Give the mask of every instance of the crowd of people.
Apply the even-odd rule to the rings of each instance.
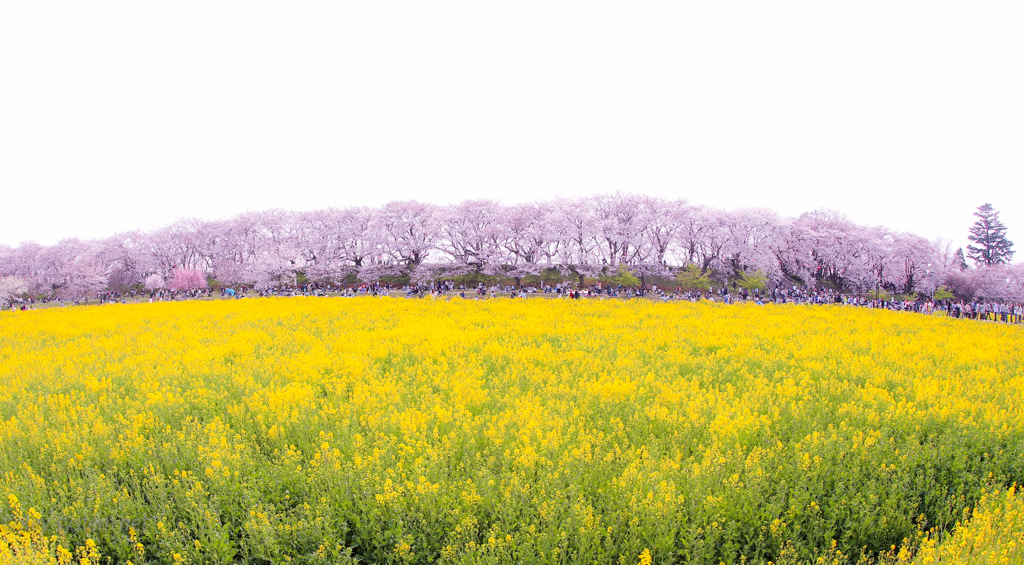
[[[363,283],[352,285],[329,283],[310,283],[257,289],[242,285],[188,290],[156,289],[149,290],[105,291],[92,297],[99,304],[173,301],[203,299],[241,299],[249,296],[268,297],[313,296],[404,296],[408,298],[454,298],[482,299],[502,297],[521,298],[531,295],[570,299],[649,298],[660,300],[710,301],[726,304],[740,303],[769,304],[833,304],[927,314],[942,312],[953,318],[1019,323],[1024,322],[1024,304],[977,299],[971,300],[935,300],[922,295],[914,299],[894,300],[883,293],[874,297],[869,294],[840,293],[834,290],[776,286],[770,289],[751,289],[720,287],[710,287],[706,290],[682,289],[666,290],[655,285],[635,287],[597,283],[591,286],[579,286],[567,282],[527,285],[520,284],[466,285],[449,280],[429,283],[415,283],[399,286],[384,282]],[[58,298],[19,298],[11,303],[11,310],[27,310],[54,302],[61,306],[80,305],[83,301],[75,300],[66,303]]]

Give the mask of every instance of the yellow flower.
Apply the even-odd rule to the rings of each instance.
[[[1023,450],[1024,327],[835,307],[758,307],[611,301],[441,301],[300,299],[164,303],[122,307],[37,310],[29,316],[0,311],[0,493],[6,494],[4,543],[25,541],[63,565],[82,559],[102,564],[103,540],[127,541],[137,563],[175,546],[174,562],[210,560],[215,548],[192,533],[244,529],[227,539],[263,544],[268,554],[290,555],[290,546],[323,547],[321,560],[339,559],[345,548],[315,535],[354,517],[403,527],[370,541],[396,561],[414,561],[411,543],[437,543],[416,552],[471,561],[518,554],[546,535],[589,562],[613,555],[632,560],[636,539],[672,539],[674,525],[692,522],[705,540],[735,534],[736,513],[782,483],[803,494],[768,508],[762,531],[744,533],[778,551],[855,562],[864,540],[811,543],[801,528],[823,516],[851,516],[848,530],[874,540],[890,537],[893,524],[921,523],[886,559],[984,548],[1010,560],[1022,548],[1019,498],[995,491],[977,506],[971,485],[1006,482],[1008,461]],[[912,500],[937,500],[929,485],[910,476],[930,476],[932,463],[954,455],[971,462],[951,496],[935,503],[965,518],[956,531],[928,531],[920,517],[874,515]],[[152,516],[142,531],[112,527],[73,538],[45,538],[32,524],[98,524]],[[863,485],[863,492],[833,493],[822,485]],[[451,532],[422,532],[430,524],[452,524]],[[221,524],[224,516],[240,516],[243,523]],[[908,485],[909,493],[886,490],[892,484]],[[649,564],[650,549],[636,557]]]

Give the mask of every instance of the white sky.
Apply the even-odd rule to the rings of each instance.
[[[1017,2],[642,2],[445,2],[26,2],[0,3],[0,243],[100,237],[135,228],[152,229],[186,216],[217,218],[267,208],[309,209],[410,199],[447,203],[473,198],[496,198],[507,203],[616,190],[682,198],[717,207],[764,206],[789,216],[824,206],[842,211],[855,221],[964,242],[976,206],[989,201],[999,210],[1013,240],[1024,250],[1024,4]]]

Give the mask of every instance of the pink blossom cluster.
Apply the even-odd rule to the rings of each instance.
[[[767,209],[723,210],[642,195],[616,193],[512,205],[477,199],[447,206],[411,201],[389,203],[377,208],[354,207],[298,212],[277,209],[243,214],[224,220],[186,219],[153,231],[122,233],[100,240],[66,239],[50,247],[28,242],[15,247],[0,246],[0,276],[21,279],[31,293],[78,298],[109,288],[132,288],[189,290],[206,287],[208,278],[227,285],[242,284],[259,288],[293,284],[301,278],[312,281],[371,280],[407,275],[416,281],[471,272],[516,279],[555,269],[571,280],[617,272],[621,265],[639,277],[668,276],[690,264],[721,282],[739,274],[760,271],[771,281],[829,287],[856,292],[881,286],[898,292],[931,292],[944,283],[962,294],[981,295],[994,299],[1024,300],[1024,274],[1017,265],[962,270],[949,242],[932,242],[914,234],[857,224],[833,211],[814,211],[789,219]]]

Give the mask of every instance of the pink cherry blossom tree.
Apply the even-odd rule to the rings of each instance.
[[[464,272],[493,273],[502,265],[502,245],[507,234],[501,227],[500,219],[505,211],[497,202],[486,200],[472,200],[437,210],[437,228],[438,232],[435,242],[436,248],[449,257],[456,267],[460,267]]]
[[[745,272],[760,271],[775,279],[781,274],[778,263],[769,245],[776,237],[780,222],[776,213],[770,210],[749,208],[735,210],[726,214],[724,220],[728,235],[721,251],[721,261],[730,276],[738,276]]]
[[[681,239],[680,234],[695,209],[684,200],[675,200],[649,199],[646,203],[648,216],[643,236],[646,241],[646,245],[650,250],[650,254],[646,260],[647,264],[653,266],[653,272],[659,272],[670,267],[671,251],[678,246]]]
[[[721,283],[758,270],[773,281],[858,291],[884,287],[893,292],[931,292],[945,282],[967,294],[1011,295],[1017,271],[975,270],[960,271],[952,246],[926,242],[916,235],[859,225],[836,212],[818,210],[793,218],[781,218],[772,210],[723,210],[628,193],[610,193],[507,206],[488,200],[474,200],[443,207],[417,202],[392,202],[377,208],[356,207],[296,213],[284,210],[250,212],[219,221],[184,219],[154,231],[118,234],[100,241],[65,240],[49,246],[26,242],[16,247],[0,246],[0,276],[15,276],[28,283],[29,293],[67,296],[94,293],[104,285],[119,290],[156,278],[174,283],[176,269],[197,270],[227,284],[252,284],[262,288],[296,284],[303,277],[316,281],[413,277],[415,281],[473,273],[520,279],[555,269],[583,284],[585,277],[616,277],[621,267],[642,281],[651,276],[673,277],[678,270],[693,264],[703,278]]]
[[[169,281],[168,288],[175,291],[192,291],[207,288],[207,283],[206,274],[200,269],[192,267],[177,267],[172,270],[170,283]]]
[[[923,238],[914,234],[906,233],[895,234],[896,255],[898,263],[897,267],[901,271],[893,278],[897,278],[896,284],[906,293],[922,290],[930,293],[937,285],[939,278],[932,268],[937,268],[939,261],[935,253],[935,249],[930,242]]]
[[[595,248],[602,265],[617,273],[619,264],[634,265],[641,261],[644,247],[642,237],[650,220],[650,215],[646,197],[629,194],[615,193],[594,196],[591,201],[594,208]],[[610,270],[604,267],[603,271]]]
[[[502,273],[515,279],[517,285],[523,277],[540,274],[546,270],[558,266],[558,258],[563,242],[554,226],[555,213],[537,204],[522,204],[508,207],[499,219],[498,231],[503,235],[495,241],[501,252],[500,264]]]
[[[40,286],[45,286],[49,292],[66,299],[75,300],[87,299],[106,288],[107,278],[106,265],[98,258],[102,248],[97,242],[87,242],[74,238],[68,238],[44,249],[39,257],[42,268]]]
[[[559,198],[550,203],[553,215],[551,225],[553,236],[560,239],[563,243],[560,247],[558,262],[564,273],[576,275],[579,285],[583,284],[585,276],[597,276],[601,274],[602,266],[598,248],[600,233],[599,221],[589,198]]]
[[[379,255],[378,246],[372,226],[373,212],[370,208],[355,207],[342,209],[331,208],[304,213],[298,218],[303,227],[303,254],[306,260],[305,274],[309,279],[319,281],[337,281],[357,273],[363,266],[371,261],[374,255]]]
[[[386,203],[376,214],[374,226],[379,232],[382,253],[387,255],[396,264],[408,269],[413,270],[425,261],[435,247],[435,242],[438,238],[437,219],[437,210],[434,205],[413,201]]]
[[[9,275],[0,277],[0,309],[9,308],[14,300],[20,296],[27,293],[29,289],[28,283],[19,277]]]
[[[154,273],[150,275],[145,279],[144,286],[145,290],[154,291],[161,289],[165,287],[165,282],[162,276]]]
[[[108,280],[103,264],[87,254],[83,254],[76,257],[71,263],[60,289],[60,295],[67,299],[86,300],[105,290],[108,284]]]

